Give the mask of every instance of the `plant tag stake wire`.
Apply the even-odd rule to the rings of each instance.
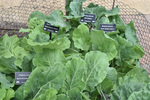
[[[114,31],[116,31],[116,25],[114,24],[100,24],[99,29],[104,31],[106,33]]]
[[[20,85],[24,84],[27,80],[29,76],[31,73],[32,72],[15,72],[15,83],[16,85]]]
[[[95,23],[96,21],[96,14],[89,14],[85,13],[84,16],[85,17],[81,17],[80,22],[91,23]]]
[[[52,37],[52,33],[58,33],[59,31],[59,27],[54,26],[47,22],[45,22],[43,29],[45,31],[46,31],[50,32],[49,37],[50,35],[50,41]]]

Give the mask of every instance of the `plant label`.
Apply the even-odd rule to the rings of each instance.
[[[29,76],[31,73],[32,72],[15,72],[15,83],[16,85],[20,85],[24,84],[27,80]]]
[[[51,24],[47,22],[45,22],[43,30],[46,31],[53,33],[58,33],[59,31],[59,27],[53,26]]]
[[[84,15],[85,16],[81,18],[80,21],[80,22],[91,23],[95,23],[96,21],[96,14],[89,14],[85,13]]]
[[[114,24],[100,24],[100,25],[99,29],[104,31],[106,33],[114,31],[116,31],[116,25]]]

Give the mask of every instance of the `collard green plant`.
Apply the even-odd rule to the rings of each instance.
[[[150,100],[150,80],[148,74],[145,69],[141,68],[139,63],[139,59],[145,54],[142,48],[139,44],[136,35],[136,30],[134,27],[134,21],[132,21],[128,24],[125,24],[119,15],[119,10],[118,6],[113,9],[108,10],[101,6],[91,3],[86,7],[82,9],[82,3],[86,0],[67,0],[66,10],[67,14],[65,15],[59,10],[55,10],[48,15],[44,15],[43,13],[38,11],[34,11],[30,16],[28,20],[28,29],[20,29],[20,32],[29,33],[26,37],[18,38],[17,36],[13,36],[9,37],[6,33],[0,40],[0,100],[69,100]],[[14,83],[15,76],[14,73],[16,72],[31,72],[29,77],[25,84],[19,86]],[[54,26],[60,27],[59,34],[52,33],[52,38],[53,39],[49,40],[49,32],[43,30],[44,24],[45,21],[49,23]],[[81,23],[80,18],[84,16],[84,13],[96,14],[96,22],[91,24],[92,23]],[[116,24],[116,31],[106,33],[98,28],[100,24]]]

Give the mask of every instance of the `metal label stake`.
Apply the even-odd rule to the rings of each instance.
[[[45,31],[51,32],[49,33],[50,39],[51,41],[52,38],[52,33],[59,33],[59,27],[54,26],[47,22],[45,22],[43,29]]]

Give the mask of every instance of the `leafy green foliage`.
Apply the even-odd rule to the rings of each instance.
[[[39,20],[43,20],[44,22],[47,18],[48,17],[41,12],[39,11],[35,11],[31,13],[28,19],[29,22],[32,18],[36,19],[37,18]]]
[[[150,98],[150,93],[147,91],[138,91],[140,92],[136,92],[132,93],[128,99],[129,100],[149,100]]]
[[[2,57],[9,58],[14,57],[16,59],[15,64],[16,65],[20,67],[21,64],[24,56],[27,56],[28,58],[28,52],[23,49],[25,48],[20,47],[19,44],[19,38],[16,36],[8,37],[7,33],[3,38],[3,39],[0,40],[0,59]]]
[[[105,53],[103,53],[99,51],[92,51],[88,53],[85,55],[85,60],[87,64],[87,68],[86,73],[84,77],[84,81],[86,84],[86,88],[89,89],[87,90],[92,89],[104,80],[107,74],[107,68],[109,65],[108,58]]]
[[[114,9],[109,10],[105,12],[105,15],[111,16],[119,14],[120,10],[117,5]]]
[[[58,26],[65,29],[67,31],[71,28],[70,24],[67,22],[63,20],[63,12],[59,10],[55,10],[51,13],[50,14],[48,17],[47,22],[48,22],[53,25],[56,26]]]
[[[6,90],[7,89],[0,89],[0,100],[3,100],[5,98]]]
[[[107,70],[107,78],[113,82],[115,84],[117,80],[117,74],[118,74],[115,68],[111,67],[108,67]]]
[[[10,77],[6,77],[4,74],[0,73],[0,77],[1,87],[7,89],[8,89],[14,86],[14,85],[13,81],[12,84],[10,81],[12,80],[8,78]]]
[[[123,67],[123,66],[126,67],[132,68],[136,66],[135,62],[137,58],[138,59],[139,59],[144,55],[144,51],[141,49],[142,48],[136,45],[132,45],[130,42],[123,38],[119,36],[117,37],[116,38],[116,39],[119,45],[118,49],[118,53],[117,58],[118,58],[117,62],[116,62],[118,66]],[[124,71],[126,70],[122,69],[123,72],[126,72]]]
[[[126,76],[130,76],[131,77],[136,78],[140,81],[142,81],[146,83],[149,83],[150,82],[148,73],[147,72],[144,68],[138,67],[136,68],[135,68],[130,71],[126,74]],[[136,73],[135,74],[135,72],[136,72]]]
[[[56,64],[55,66],[51,66],[45,69],[46,68],[37,68],[33,71],[31,75],[27,81],[24,87],[24,95],[23,93],[24,99],[34,99],[38,98],[42,95],[46,95],[48,91],[49,92],[50,92],[49,88],[50,89],[53,87],[58,90],[59,90],[59,89],[63,83],[63,80],[66,78],[62,76],[65,76],[64,66],[61,64]],[[35,91],[32,91],[33,90]]]
[[[28,45],[32,47],[35,52],[38,53],[43,52],[44,47],[45,48],[52,49],[58,49],[62,51],[63,51],[69,48],[70,46],[70,41],[67,37],[63,37],[57,38],[53,40],[51,40],[50,42],[49,37],[47,34],[41,33],[42,34],[37,34],[29,37],[31,38],[27,39],[26,40]]]
[[[9,37],[6,33],[0,40],[0,100],[71,100],[150,100],[150,80],[148,74],[145,69],[141,68],[139,62],[140,59],[144,54],[142,47],[140,47],[134,26],[134,21],[132,21],[128,24],[125,24],[119,15],[119,8],[115,7],[114,9],[108,10],[106,8],[92,3],[83,9],[81,4],[86,0],[67,0],[66,11],[67,14],[65,16],[61,10],[55,10],[48,15],[43,14],[42,12],[36,11],[30,14],[28,21],[28,29],[20,29],[20,32],[30,33],[26,36],[19,39],[17,36],[13,36]],[[14,72],[32,72],[25,84],[17,87],[14,83]],[[49,22],[50,24],[61,28],[60,29],[58,34],[52,33],[52,38],[53,39],[49,40],[49,32],[43,31],[43,27],[45,21]],[[84,16],[84,13],[96,14],[96,23],[88,24],[90,23],[81,23],[80,18]],[[99,30],[99,24],[116,24],[116,31],[110,32],[106,34],[101,30]]]
[[[9,89],[7,90],[3,88],[1,89],[0,87],[0,100],[9,100],[13,98],[15,94],[13,89]]]
[[[128,25],[127,23],[127,28],[125,32],[125,35],[128,41],[129,41],[133,44],[137,44],[138,42],[138,40],[136,36],[136,29],[134,28],[134,24],[132,20]]]
[[[70,100],[82,100],[82,96],[78,88],[74,88],[70,90],[67,92],[67,96],[68,95]]]
[[[114,40],[110,38],[106,35],[105,34],[103,31],[92,30],[94,31],[91,32],[92,36],[91,34],[92,48],[94,50],[100,50],[102,52],[106,53],[108,57],[109,60],[111,60],[116,57],[117,53],[116,46],[117,46],[117,42]]]
[[[90,35],[88,27],[83,24],[79,26],[77,26],[79,27],[75,29],[73,33],[73,38],[72,36],[74,43],[75,47],[82,50],[88,51],[90,48],[91,44],[90,39]]]
[[[34,29],[39,25],[44,23],[44,21],[37,19],[39,18],[34,17],[30,19],[28,27],[31,29]]]
[[[135,92],[139,92],[141,89],[142,91],[142,89],[144,86],[144,84],[135,82],[131,82],[133,83],[128,83],[121,85],[112,93],[111,100],[127,100],[132,93]]]
[[[70,90],[74,88],[76,88],[80,90],[81,91],[85,88],[85,84],[82,79],[84,74],[86,73],[84,72],[86,69],[86,65],[85,61],[80,58],[73,58],[72,60],[67,62],[66,67],[67,71],[67,75],[65,84],[66,90]]]
[[[82,3],[80,2],[74,1],[70,3],[71,15],[72,15],[76,18],[82,17],[84,15],[82,11]]]
[[[63,94],[60,94],[58,95],[56,100],[69,100],[68,96]]]
[[[14,73],[15,72],[20,70],[15,66],[17,65],[14,65],[14,64],[16,60],[14,57],[9,58],[1,57],[0,60],[1,64],[0,62],[0,71],[4,73],[11,74],[9,73]]]
[[[14,90],[13,89],[9,89],[6,91],[5,98],[2,100],[9,100],[13,98],[15,94]]]
[[[53,66],[58,63],[60,63],[65,64],[66,62],[66,60],[62,52],[58,50],[53,50],[45,49],[43,52],[43,53],[36,54],[33,59],[33,65],[39,67],[46,67]]]

